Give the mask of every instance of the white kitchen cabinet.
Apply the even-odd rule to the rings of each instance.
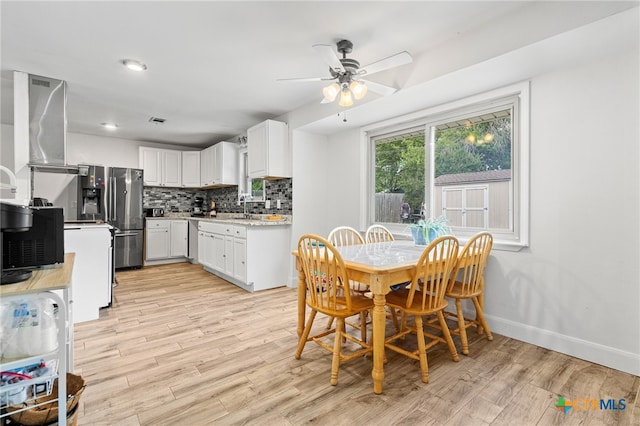
[[[186,260],[188,253],[188,221],[184,219],[168,220],[170,219],[147,219],[145,227],[145,260],[147,264],[158,264]]]
[[[65,252],[76,252],[72,277],[71,294],[73,313],[73,322],[76,323],[94,320],[99,318],[99,309],[108,306],[111,302],[112,280],[112,239],[110,225],[65,225],[64,234],[64,240]]]
[[[233,277],[241,282],[246,283],[246,239],[242,238],[234,238],[234,246],[233,253],[234,251],[233,264]]]
[[[170,247],[171,243],[170,228],[170,222],[165,220],[148,220],[146,222],[146,231],[145,258],[147,261],[151,260],[166,259],[170,257]]]
[[[207,245],[199,252],[204,257],[198,261],[211,271],[223,277],[234,277],[236,262],[235,258],[236,252],[236,244],[237,240],[244,240],[245,230],[245,226],[220,223],[216,222],[206,222],[202,221],[199,225],[199,250],[201,243]]]
[[[278,178],[291,177],[291,168],[290,153],[288,135],[288,127],[286,123],[272,120],[267,120],[252,127],[247,130],[248,158],[248,173],[250,178]]]
[[[201,152],[201,186],[233,186],[238,184],[238,148],[237,144],[230,142],[220,142],[202,151]]]
[[[224,235],[218,234],[212,234],[213,244],[213,263],[212,265],[214,270],[218,271],[223,273],[225,269],[225,263],[224,259],[225,255],[225,246]]]
[[[209,186],[213,184],[214,176],[213,168],[215,164],[215,156],[216,152],[213,146],[211,146],[201,151],[201,186],[204,187]]]
[[[199,188],[201,185],[201,177],[200,173],[201,167],[201,155],[200,151],[184,151],[180,154],[182,155],[182,186],[190,188]]]
[[[140,168],[144,170],[144,184],[147,186],[155,186],[178,187],[182,185],[182,151],[160,149],[145,147],[139,147],[139,162]]]
[[[170,187],[178,187],[182,185],[182,154],[180,151],[166,150],[160,154],[163,158],[162,169],[163,174],[162,185]]]
[[[161,170],[160,150],[141,147],[139,149],[139,165],[143,172],[144,184],[150,186],[160,186],[161,178]]]
[[[178,257],[187,257],[188,253],[188,220],[170,220],[170,251],[169,255],[173,258]]]
[[[238,171],[237,167],[238,163],[238,145],[231,142],[221,142],[213,146],[216,150],[214,173],[214,185],[227,185],[232,186],[238,184]]]
[[[198,263],[202,264],[204,267],[212,269],[214,268],[214,234],[208,232],[200,231],[198,233]]]
[[[207,271],[217,275],[230,282],[248,291],[262,290],[287,285],[290,249],[289,247],[290,227],[285,225],[281,226],[250,226],[227,223],[199,221],[199,261]],[[208,248],[202,244],[209,244]]]

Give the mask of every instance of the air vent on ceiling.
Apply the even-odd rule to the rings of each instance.
[[[166,119],[155,117],[151,117],[149,120],[149,122],[157,124],[163,124],[166,120]]]

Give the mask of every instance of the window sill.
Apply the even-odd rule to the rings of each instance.
[[[500,240],[494,239],[492,250],[515,252],[519,252],[524,248],[528,247],[529,244],[515,241],[510,241]],[[393,233],[394,237],[398,240],[412,240],[412,236],[410,234],[402,233]],[[457,237],[461,246],[464,246],[468,240],[469,236],[465,236],[461,237]]]

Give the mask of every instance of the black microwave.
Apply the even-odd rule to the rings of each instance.
[[[64,220],[63,209],[58,207],[30,207],[32,211],[32,226],[25,231],[17,232],[2,232],[2,271],[16,269],[34,269],[38,267],[60,263],[64,263]]]

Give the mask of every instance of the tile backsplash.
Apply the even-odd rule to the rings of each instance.
[[[204,197],[204,213],[209,211],[211,200],[215,201],[217,213],[243,213],[243,205],[238,205],[238,186],[211,189],[196,189],[149,187],[144,187],[144,207],[163,207],[168,212],[190,212],[192,208],[195,197]],[[291,177],[277,180],[265,180],[265,187],[266,199],[271,201],[271,208],[265,209],[265,202],[247,202],[247,212],[254,214],[267,214],[274,213],[292,215],[292,198],[293,186]],[[276,209],[278,199],[281,203],[281,209]]]

